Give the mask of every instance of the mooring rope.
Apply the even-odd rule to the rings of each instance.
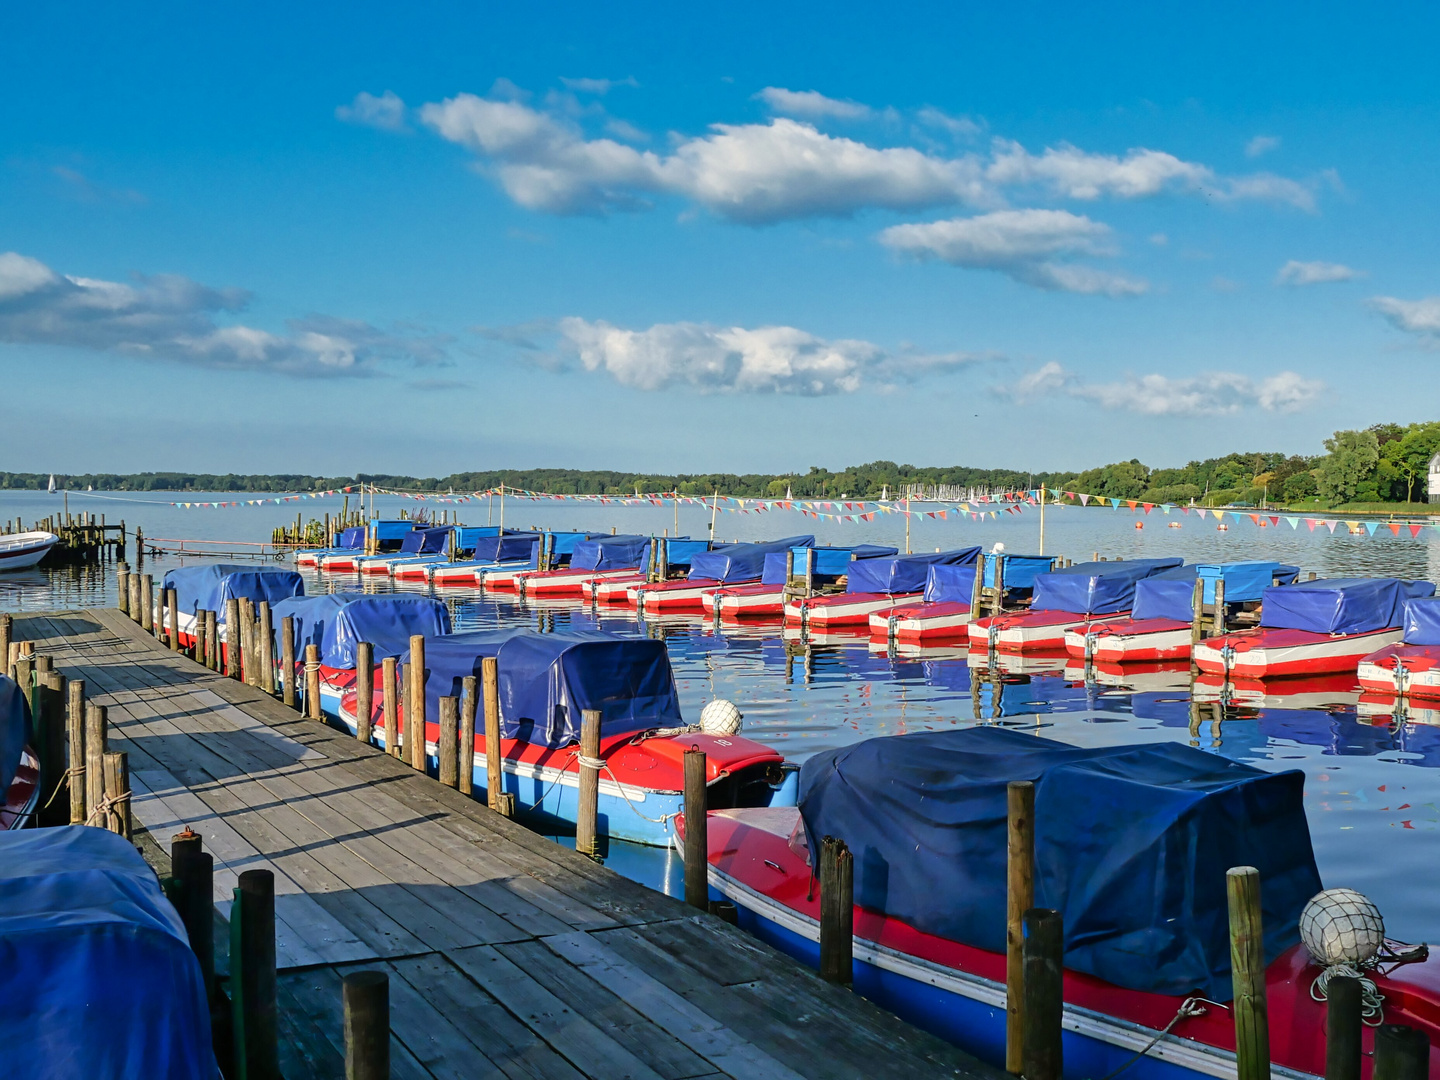
[[[1216,1005],[1222,1008],[1227,1006],[1198,997],[1189,997],[1183,1002],[1175,1015],[1165,1027],[1147,1044],[1122,1065],[1105,1076],[1100,1080],[1111,1080],[1130,1067],[1147,1054],[1164,1038],[1168,1035],[1173,1027],[1183,1019],[1206,1015],[1206,1005]]]
[[[1313,1000],[1324,1003],[1328,998],[1328,984],[1333,977],[1348,977],[1356,979],[1360,984],[1361,1020],[1366,1026],[1377,1027],[1383,1023],[1383,1012],[1384,998],[1373,981],[1362,973],[1361,967],[1374,967],[1373,962],[1363,965],[1352,965],[1344,962],[1327,966],[1313,982],[1309,992]]]
[[[68,783],[72,783],[76,777],[84,776],[86,771],[84,765],[68,768],[63,775]],[[50,797],[41,809],[46,811],[52,805],[62,789],[62,785],[57,784]]]
[[[95,808],[84,824],[88,825],[102,824],[108,817],[111,810],[130,801],[131,792],[126,791],[112,797],[108,795],[102,796]]]

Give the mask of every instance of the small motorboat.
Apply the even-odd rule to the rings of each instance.
[[[248,599],[257,604],[268,600],[273,611],[281,601],[304,596],[304,580],[297,571],[235,564],[217,563],[171,569],[161,578],[161,593],[173,588],[176,593],[176,624],[181,645],[189,649],[196,644],[197,614],[203,611],[215,611],[221,659],[225,657],[227,602],[231,599]],[[158,622],[161,616],[158,596],[153,617]]]
[[[429,570],[429,580],[436,586],[479,586],[490,575],[504,575],[534,569],[540,534],[533,532],[505,531],[487,528],[485,532],[474,538],[469,549],[470,557],[459,561],[435,564]]]
[[[29,531],[0,536],[0,572],[27,569],[38,564],[59,541],[58,535],[45,531]]]
[[[394,568],[400,564],[421,561],[422,565],[445,562],[444,552],[449,544],[452,530],[449,526],[430,528],[416,526],[402,538],[398,550],[381,554],[360,557],[357,561],[357,568],[362,575],[381,576],[393,576]]]
[[[578,744],[583,710],[601,710],[599,820],[602,832],[612,838],[663,846],[671,841],[671,822],[683,805],[683,754],[691,748],[706,751],[708,798],[723,806],[765,806],[794,802],[796,774],[775,750],[739,735],[740,715],[733,707],[715,709],[719,719],[702,713],[701,725],[687,725],[681,715],[669,654],[663,641],[590,632],[539,634],[524,629],[456,634],[426,639],[426,753],[435,760],[439,732],[439,697],[461,697],[465,677],[481,677],[483,660],[496,659],[500,708],[503,789],[516,797],[517,809],[543,823],[574,827],[577,811],[580,759]],[[485,799],[488,775],[482,712],[475,737],[472,775],[476,797]],[[346,693],[338,716],[345,726],[355,731],[356,694]],[[384,744],[378,690],[371,722],[377,739]],[[405,717],[402,703],[398,719],[403,738]]]
[[[977,566],[936,564],[929,567],[921,602],[898,606],[873,613],[869,618],[870,637],[915,645],[966,640],[972,612]]]
[[[576,542],[567,567],[547,570],[536,570],[517,575],[515,579],[516,588],[523,596],[535,598],[560,597],[582,597],[584,584],[588,581],[602,580],[632,575],[646,567],[651,558],[652,538],[640,535],[623,534],[611,536],[599,536]]]
[[[931,565],[968,567],[972,579],[982,548],[975,546],[950,551],[853,559],[848,567],[845,593],[795,598],[785,606],[786,621],[798,622],[808,631],[824,631],[844,627],[861,629],[867,633],[872,615],[922,600]]]
[[[1354,673],[1361,659],[1389,645],[1401,642],[1405,600],[1434,596],[1435,584],[1423,581],[1407,581],[1391,578],[1318,579],[1264,590],[1259,626],[1204,640],[1194,647],[1192,659],[1202,672],[1223,674],[1233,679],[1261,679],[1337,672]]]
[[[787,553],[797,548],[811,548],[814,543],[814,535],[801,535],[770,542],[732,544],[696,553],[692,556],[688,575],[684,579],[667,580],[637,588],[637,605],[644,614],[692,611],[713,613],[716,593],[721,590],[761,582],[769,555],[780,555],[782,568]]]
[[[1440,598],[1407,599],[1404,606],[1401,641],[1378,650],[1362,658],[1356,668],[1360,684],[1364,690],[1391,696],[1440,699]]]
[[[1176,567],[1136,582],[1133,608],[1128,618],[1065,632],[1065,646],[1069,656],[1110,664],[1151,663],[1189,658],[1199,616],[1212,609],[1219,594],[1227,610],[1258,605],[1266,588],[1295,581],[1299,568],[1261,560],[1223,564],[1202,564]],[[1201,609],[1195,610],[1198,581]]]
[[[354,556],[363,553],[367,530],[365,526],[352,526],[341,530],[335,537],[335,546],[330,548],[318,548],[301,550],[295,553],[294,562],[297,567],[320,567],[323,560],[329,556]]]
[[[582,598],[598,603],[609,604],[625,604],[628,600],[631,587],[643,584],[647,581],[646,574],[631,572],[611,576],[589,579],[582,584]]]
[[[1133,603],[1136,582],[1181,565],[1183,559],[1176,557],[1106,561],[1080,563],[1036,575],[1031,605],[1027,611],[1007,612],[972,620],[968,628],[970,647],[1010,653],[1037,650],[1064,650],[1066,631],[1127,618]]]
[[[1065,1075],[1100,1078],[1124,1069],[1137,1080],[1194,1080],[1235,1075],[1234,1016],[1224,1004],[1232,998],[1226,888],[1227,869],[1257,867],[1262,883],[1270,1058],[1284,1076],[1324,1074],[1326,1047],[1322,977],[1342,970],[1336,922],[1353,929],[1356,962],[1373,987],[1380,1014],[1368,1023],[1408,1024],[1440,1042],[1440,957],[1384,939],[1379,909],[1351,889],[1322,891],[1304,808],[1304,773],[1270,772],[1175,742],[1085,749],[999,726],[874,738],[811,757],[801,767],[799,807],[723,809],[706,815],[711,894],[736,904],[740,926],[805,963],[817,962],[821,895],[816,883],[820,838],[843,840],[853,858],[853,985],[856,992],[998,1067],[1004,1063],[1006,1010],[1007,781],[1034,782],[1035,906],[1060,911],[1064,927],[1063,1018]],[[682,859],[686,821],[675,826]]]
[[[726,620],[783,616],[787,588],[803,590],[800,595],[813,595],[817,592],[833,592],[843,588],[851,559],[896,555],[899,549],[872,545],[860,545],[852,547],[795,547],[786,552],[774,552],[767,554],[760,582],[728,585],[713,592],[712,599],[715,613]]]
[[[398,593],[377,595],[349,592],[304,597],[300,596],[278,602],[272,608],[276,659],[281,656],[280,644],[284,618],[292,617],[296,665],[292,673],[280,666],[282,680],[295,677],[297,688],[304,688],[304,653],[306,645],[315,644],[319,650],[320,712],[329,719],[339,720],[342,695],[353,689],[356,679],[357,644],[368,641],[373,647],[373,660],[378,670],[383,658],[401,656],[409,650],[411,635],[438,636],[452,632],[449,611],[441,600],[421,595]]]
[[[386,520],[374,519],[362,528],[361,543],[357,548],[337,548],[321,555],[317,564],[321,571],[338,573],[357,572],[365,559],[397,553],[407,537],[416,529],[416,522],[406,519]],[[343,535],[349,534],[348,528]]]
[[[24,694],[14,680],[0,673],[0,831],[23,828],[30,823],[36,811],[40,788],[39,756],[31,744],[31,726],[29,708]]]

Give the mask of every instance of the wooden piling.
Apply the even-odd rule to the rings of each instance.
[[[346,975],[342,982],[346,1080],[391,1080],[388,975],[382,971],[367,970]]]
[[[68,769],[66,761],[66,725],[65,714],[67,694],[65,677],[52,669],[35,673],[34,700],[39,706],[34,717],[41,767],[40,800],[37,815],[39,825],[43,828],[68,824],[69,813],[68,806],[58,801],[58,794],[65,782]]]
[[[458,788],[459,724],[459,702],[455,696],[441,696],[438,700],[437,775],[440,782],[447,787]]]
[[[104,800],[108,806],[106,828],[122,836],[128,841],[132,839],[132,821],[130,803],[130,786],[127,753],[106,751],[103,756]]]
[[[487,780],[487,805],[493,810],[502,811],[503,775],[502,766],[503,758],[498,693],[498,674],[497,661],[493,656],[482,659],[482,679],[484,710],[484,726]]]
[[[841,985],[850,985],[853,981],[853,856],[844,842],[832,836],[825,836],[822,841],[820,857],[820,910],[819,973],[823,980]]]
[[[186,930],[189,942],[199,962],[207,997],[213,999],[215,990],[214,949],[213,855],[203,851],[197,836],[193,842],[171,843],[171,875],[179,881],[179,902],[176,906]]]
[[[1227,884],[1233,995],[1232,1011],[1235,1027],[1238,1080],[1270,1080],[1270,1058],[1261,911],[1259,870],[1246,866],[1227,870]],[[1217,606],[1220,599],[1217,581]]]
[[[295,708],[297,703],[296,685],[297,681],[295,651],[295,632],[293,616],[283,616],[281,624],[281,643],[282,702],[288,707]]]
[[[1003,611],[1004,587],[1003,581],[1004,569],[1004,555],[996,555],[994,566],[991,613],[996,616],[1000,615]]]
[[[1007,866],[1006,1071],[1019,1076],[1023,1066],[1024,1003],[1024,914],[1034,905],[1034,784],[1028,781],[1013,781],[1007,785]]]
[[[1376,1029],[1374,1044],[1374,1065],[1371,1080],[1427,1080],[1430,1046],[1428,1039],[1423,1031],[1406,1025],[1385,1024]]]
[[[177,589],[170,588],[165,591],[165,600],[168,617],[168,630],[169,646],[172,651],[181,651],[182,647],[180,639],[178,612],[178,600]]]
[[[258,686],[257,637],[255,633],[254,606],[250,599],[242,597],[238,600],[239,618],[237,625],[241,659],[241,679],[246,685]]]
[[[468,796],[473,792],[473,781],[476,719],[477,711],[477,679],[473,676],[465,676],[462,680],[462,691],[459,722],[458,753],[458,790]]]
[[[13,636],[13,616],[7,613],[0,613],[0,673],[8,673],[10,652],[10,646]]]
[[[304,717],[318,721],[323,718],[320,699],[320,663],[318,646],[312,643],[305,646],[304,657],[304,676],[305,680],[304,701]]]
[[[143,601],[141,583],[142,575],[135,571],[127,576],[129,599],[129,615],[132,621],[138,624],[142,624]]]
[[[600,753],[600,733],[602,714],[599,710],[583,710],[580,745],[577,808],[576,850],[592,858],[599,858],[598,815],[598,789],[601,764]]]
[[[1192,593],[1192,610],[1191,643],[1192,650],[1203,639],[1203,608],[1204,584],[1203,580],[1197,576]]]
[[[71,679],[68,683],[68,694],[66,720],[68,742],[67,763],[67,784],[69,799],[69,824],[84,824],[87,818],[86,799],[85,715],[86,709],[85,691],[87,686],[82,679]]]
[[[1226,631],[1225,592],[1225,584],[1223,578],[1216,579],[1215,586],[1214,623],[1214,635],[1223,635]]]
[[[424,636],[412,635],[410,639],[409,663],[405,665],[405,686],[406,692],[404,711],[406,755],[412,767],[421,772],[427,771],[427,752],[425,695],[426,673]]]
[[[104,760],[107,751],[108,727],[106,707],[88,701],[86,706],[84,747],[85,759],[85,820],[87,824],[107,828],[107,823],[99,814],[105,791]]]
[[[235,889],[231,917],[230,978],[233,1014],[234,1048],[238,1075],[248,1080],[280,1080],[278,1060],[274,890],[273,872],[266,870],[246,870],[239,875],[239,886]]]
[[[220,671],[221,644],[219,640],[218,623],[218,614],[213,610],[206,610],[205,615],[206,649],[205,665],[210,669],[216,672]]]
[[[273,697],[275,692],[275,675],[273,619],[269,601],[261,601],[258,606],[258,619],[257,632],[259,639],[258,657],[259,669],[259,687],[268,695]]]
[[[1062,1039],[1063,997],[1063,923],[1061,914],[1053,909],[1033,908],[1025,912],[1024,969],[1024,988],[1023,1075],[1026,1080],[1061,1080],[1063,1068]]]
[[[1360,1080],[1362,1056],[1361,1038],[1362,1030],[1361,987],[1358,978],[1346,976],[1331,976],[1326,985],[1326,1057],[1325,1080]]]
[[[397,675],[398,661],[393,655],[382,658],[382,727],[386,754],[398,757],[400,753],[400,744],[398,720],[398,679]]]
[[[130,615],[129,597],[129,565],[125,562],[120,562],[117,566],[117,605],[122,614]]]
[[[153,634],[155,630],[154,589],[154,577],[150,574],[145,574],[140,577],[141,593],[141,613],[140,624],[143,631]]]
[[[684,875],[685,903],[702,911],[708,910],[708,878],[707,757],[704,751],[691,749],[684,752],[684,812],[685,816]]]
[[[225,614],[226,621],[224,658],[226,676],[239,681],[242,676],[241,644],[243,636],[240,630],[240,604],[237,598],[226,599]]]
[[[357,739],[367,744],[371,743],[373,710],[374,680],[373,643],[363,641],[356,644],[356,703]]]

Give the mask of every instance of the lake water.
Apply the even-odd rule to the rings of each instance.
[[[893,656],[859,638],[817,645],[786,638],[778,624],[720,628],[698,616],[637,621],[632,612],[593,612],[578,602],[527,603],[446,588],[457,629],[526,625],[555,633],[579,626],[663,636],[669,645],[685,715],[693,719],[714,696],[734,700],[745,715],[745,733],[797,760],[863,738],[995,722],[1082,746],[1177,740],[1268,770],[1301,769],[1306,773],[1306,807],[1324,883],[1357,888],[1379,903],[1391,935],[1412,941],[1440,939],[1440,910],[1431,897],[1432,876],[1440,862],[1440,713],[1369,711],[1349,686],[1329,684],[1293,698],[1192,703],[1186,678],[1125,687],[1087,684],[1079,670],[1030,670],[992,679],[974,674],[960,652]],[[1046,551],[1080,561],[1095,552],[1125,559],[1174,554],[1195,562],[1269,557],[1327,577],[1374,575],[1440,580],[1440,535],[1427,528],[1416,538],[1382,529],[1374,538],[1287,526],[1258,528],[1245,519],[1220,532],[1215,522],[1188,515],[1051,507],[1046,513]],[[267,541],[274,526],[340,509],[340,498],[231,509],[176,509],[159,493],[69,495],[69,506],[142,527],[147,538]],[[504,507],[506,526],[650,533],[676,528],[673,509],[511,500]],[[770,539],[814,532],[819,542],[904,544],[905,522],[898,514],[856,524],[813,521],[792,512],[719,515],[716,533],[722,539]],[[115,603],[113,575],[106,568],[0,574],[0,610],[29,611]],[[984,522],[920,519],[911,528],[914,551],[1003,542],[1011,552],[1034,552],[1038,542],[1038,512],[1031,509]],[[666,852],[612,844],[608,861],[614,868],[669,892],[681,892],[680,870]],[[499,523],[499,503],[442,504],[381,497],[376,508],[382,516],[422,507],[455,511],[466,524]],[[61,496],[0,490],[0,520],[23,517],[26,523],[60,509]],[[684,505],[678,515],[682,534],[707,536],[709,509]],[[359,578],[308,576],[308,591],[361,588]],[[143,568],[158,575],[181,560],[147,556]],[[389,591],[389,580],[362,588]],[[249,498],[227,493],[214,501]]]

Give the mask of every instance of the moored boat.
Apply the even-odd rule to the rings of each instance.
[[[1440,598],[1408,599],[1404,605],[1401,640],[1367,655],[1360,660],[1357,669],[1358,680],[1363,689],[1387,695],[1440,700]]]
[[[1304,813],[1302,772],[1271,773],[1174,743],[1083,750],[999,727],[874,739],[813,757],[802,766],[799,808],[727,809],[707,815],[711,892],[736,903],[741,927],[811,965],[818,956],[820,892],[814,885],[821,836],[845,841],[854,860],[854,990],[998,1067],[1006,1056],[1006,781],[1025,778],[1035,783],[1035,905],[1060,911],[1064,923],[1063,1048],[1066,1076],[1105,1076],[1121,1070],[1145,1080],[1235,1076],[1236,1067],[1227,921],[1226,871],[1233,866],[1257,867],[1261,877],[1271,1061],[1280,1075],[1321,1074],[1325,1068],[1325,968],[1344,961],[1329,914],[1356,928],[1354,961],[1375,989],[1383,1022],[1419,1027],[1432,1042],[1440,1035],[1440,960],[1384,939],[1377,908],[1348,889],[1322,892]]]
[[[44,558],[60,539],[57,535],[46,531],[27,531],[0,536],[0,572],[25,569],[35,566]]]
[[[1352,578],[1306,581],[1264,590],[1259,627],[1207,639],[1194,646],[1192,658],[1201,671],[1247,680],[1337,672],[1354,673],[1361,658],[1401,640],[1405,600],[1434,596],[1434,583],[1386,578]]]
[[[971,648],[1010,652],[1064,650],[1066,631],[1121,620],[1130,613],[1136,582],[1182,564],[1180,557],[1080,563],[1036,575],[1032,601],[1028,610],[983,617],[969,622],[968,633]]]
[[[153,617],[157,622],[161,619],[160,601],[167,589],[174,589],[176,594],[176,624],[181,646],[188,648],[195,646],[197,614],[202,611],[215,611],[222,661],[227,637],[226,631],[228,599],[248,599],[257,604],[267,600],[273,609],[281,601],[305,595],[303,579],[297,571],[240,564],[213,563],[204,565],[175,568],[167,571],[160,584],[161,597],[156,597]]]
[[[533,557],[539,534],[533,532],[501,531],[495,528],[488,529],[471,540],[468,558],[449,563],[437,564],[430,569],[430,580],[434,585],[447,586],[456,585],[479,586],[489,574],[505,574],[534,568]]]
[[[0,831],[22,828],[29,824],[36,810],[40,787],[39,762],[35,749],[31,745],[31,727],[28,703],[16,682],[0,673]]]
[[[797,598],[786,604],[785,613],[787,621],[798,622],[808,631],[824,631],[844,627],[868,631],[871,616],[923,600],[923,592],[932,565],[968,567],[972,580],[981,549],[977,546],[948,551],[852,559],[848,569],[845,593]]]
[[[336,534],[334,547],[327,548],[305,549],[295,553],[294,562],[297,567],[318,567],[327,556],[342,555],[357,555],[363,552],[366,535],[366,526],[350,526]]]
[[[937,564],[929,567],[920,603],[903,605],[873,613],[869,619],[870,636],[914,645],[967,639],[978,566]]]
[[[725,619],[783,616],[788,589],[800,590],[799,595],[807,596],[842,589],[852,559],[897,555],[897,548],[872,545],[858,545],[853,547],[803,546],[780,552],[772,552],[766,556],[760,581],[746,584],[730,584],[712,593],[714,612]]]
[[[426,639],[425,717],[427,752],[433,759],[439,734],[439,698],[462,695],[464,678],[481,676],[484,659],[494,658],[497,670],[501,732],[500,752],[503,790],[515,796],[518,810],[538,822],[574,826],[577,811],[580,761],[578,745],[583,711],[594,708],[602,712],[600,736],[599,822],[603,835],[636,842],[663,846],[670,842],[671,822],[683,804],[683,753],[692,747],[706,751],[708,799],[722,806],[765,806],[794,799],[795,776],[775,750],[740,735],[740,716],[732,706],[692,727],[681,716],[669,654],[662,641],[589,632],[538,634],[524,629],[456,634]],[[487,797],[487,745],[482,725],[475,735],[472,776],[476,798]],[[356,695],[347,692],[340,710],[340,721],[354,731]],[[376,737],[384,744],[382,713],[376,708],[372,717]],[[406,720],[402,705],[399,720],[403,740]]]
[[[814,535],[804,535],[768,542],[731,544],[692,554],[688,576],[682,579],[668,580],[642,586],[636,590],[637,606],[646,614],[690,611],[713,612],[714,596],[719,590],[739,585],[759,583],[764,573],[767,557],[778,554],[782,560],[791,549],[813,547]]]
[[[372,519],[362,530],[360,547],[354,548],[337,548],[320,556],[317,565],[321,571],[341,573],[358,571],[363,559],[397,552],[409,534],[415,530],[416,523],[406,519],[392,520]]]
[[[391,576],[397,565],[421,560],[422,564],[443,562],[445,558],[443,554],[450,540],[452,530],[449,526],[429,528],[416,526],[402,538],[398,551],[361,557],[356,560],[358,570],[362,575]]]
[[[576,542],[567,567],[546,570],[538,569],[517,575],[515,579],[516,588],[526,597],[581,597],[584,582],[633,574],[645,567],[650,558],[652,539],[647,536],[624,534],[594,537]]]

